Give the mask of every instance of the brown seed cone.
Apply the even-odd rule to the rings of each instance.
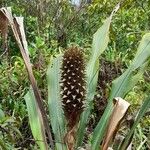
[[[85,82],[85,65],[83,53],[77,47],[73,47],[69,49],[64,53],[62,65],[61,85],[62,101],[64,113],[68,122],[68,126],[71,130],[77,123],[80,115],[83,110],[84,105],[85,93],[86,93],[85,88],[86,83]]]

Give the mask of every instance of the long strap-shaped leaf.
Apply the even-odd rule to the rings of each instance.
[[[109,31],[110,25],[112,18],[112,17],[117,10],[119,9],[120,5],[119,3],[112,12],[110,16],[105,20],[103,24],[97,31],[94,35],[93,38],[92,46],[91,57],[87,66],[87,82],[88,80],[87,87],[87,98],[86,98],[88,102],[88,106],[83,113],[81,117],[78,134],[77,145],[77,147],[81,145],[82,143],[85,130],[86,126],[92,107],[91,103],[92,103],[95,94],[97,83],[98,78],[99,62],[99,56],[103,53],[107,46],[109,41]]]
[[[147,60],[150,56],[150,33],[146,33],[148,34],[144,35],[141,41],[136,55],[131,65],[130,66],[120,77],[113,81],[112,88],[109,99],[109,102],[103,115],[101,119],[95,129],[92,138],[92,150],[97,150],[99,147],[99,145],[103,138],[108,121],[109,118],[113,108],[112,101],[114,97],[124,97],[126,93],[134,87],[134,86],[138,81],[137,75],[138,77],[138,73],[134,76],[133,77],[133,73],[136,69],[143,68],[139,71],[141,72],[142,69],[144,73],[145,64]],[[134,78],[137,78],[137,79],[136,81]],[[141,77],[140,75],[139,77]]]
[[[23,22],[23,18],[19,19],[20,18],[13,18],[12,13],[10,8],[1,8],[0,11],[5,15],[8,20],[13,32],[18,45],[24,61],[28,72],[29,77],[33,90],[36,100],[38,108],[40,109],[43,119],[43,123],[47,133],[49,140],[51,144],[52,149],[54,149],[54,145],[53,143],[51,134],[48,121],[45,110],[43,106],[43,105],[39,91],[34,77],[30,61],[28,53],[27,44],[25,37],[24,30]]]
[[[29,119],[29,121],[32,132],[34,138],[36,143],[38,144],[41,150],[48,150],[48,146],[46,140],[45,131],[43,127],[43,124],[42,117],[41,113],[38,108],[37,105],[33,91],[34,90],[29,90],[27,94],[25,95],[25,99],[27,107]]]
[[[48,102],[50,115],[51,123],[55,139],[56,147],[59,150],[66,150],[66,146],[64,144],[65,130],[66,132],[65,124],[65,120],[63,112],[61,105],[60,94],[60,76],[61,76],[60,72],[61,56],[54,59],[53,60],[49,66],[47,73],[48,83]]]

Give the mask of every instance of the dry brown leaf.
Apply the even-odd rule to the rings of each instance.
[[[110,118],[109,124],[107,129],[106,134],[103,141],[102,146],[102,150],[107,150],[109,146],[110,141],[111,141],[115,134],[118,130],[118,128],[117,128],[121,122],[125,115],[130,105],[128,102],[119,97],[118,97],[114,99],[114,105],[115,103],[114,109]]]
[[[22,45],[24,49],[24,53],[25,53],[27,58],[30,60],[29,56],[28,47],[27,41],[26,38],[24,29],[24,25],[23,20],[24,22],[23,18],[24,19],[23,17],[15,17],[14,20],[16,27],[17,25],[18,30]]]
[[[8,30],[8,21],[6,17],[3,13],[4,12],[0,11],[0,32],[2,39],[2,49],[5,51],[7,51],[8,47],[7,44]]]
[[[47,117],[42,100],[36,82],[35,77],[34,77],[30,61],[28,53],[28,48],[25,34],[24,30],[23,19],[22,17],[18,17],[14,18],[11,11],[11,8],[1,8],[0,11],[5,15],[8,20],[9,23],[11,27],[13,32],[18,45],[24,61],[29,77],[33,90],[37,104],[38,108],[42,115],[41,121],[42,120],[43,120],[43,124],[47,133],[51,146],[52,150],[54,150],[54,146],[51,134]]]
[[[77,128],[75,125],[73,128],[69,130],[65,136],[65,142],[67,146],[67,149],[70,150],[74,150],[75,142],[75,136],[76,134]]]

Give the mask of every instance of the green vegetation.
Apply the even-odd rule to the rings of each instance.
[[[21,18],[16,18],[11,22],[11,17],[7,13],[3,14],[7,10],[1,9],[0,16],[0,32],[1,36],[0,40],[1,44],[0,55],[0,149],[8,150],[15,149],[39,149],[43,150],[50,149],[64,150],[68,149],[71,150],[81,148],[96,150],[100,149],[104,150],[111,146],[115,150],[123,150],[132,145],[132,149],[145,150],[150,148],[150,94],[149,96],[150,88],[150,70],[149,66],[150,50],[150,4],[148,0],[128,0],[120,2],[116,0],[104,1],[94,0],[90,3],[83,2],[80,7],[72,5],[68,0],[56,1],[24,1],[20,0],[6,1],[4,0],[0,2],[0,8],[9,6],[11,7],[13,16],[24,16],[24,23],[21,22]],[[69,119],[64,115],[64,105],[62,104],[61,83],[62,78],[61,73],[63,53],[70,47],[78,47],[84,53],[86,70],[85,72],[87,85],[86,86],[85,105],[81,115],[72,128],[68,126]],[[24,38],[24,29],[25,27],[26,38]],[[28,47],[26,47],[26,39],[28,43]],[[20,26],[24,24],[24,28]]]

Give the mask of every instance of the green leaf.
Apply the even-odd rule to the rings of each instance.
[[[100,56],[104,51],[107,47],[109,40],[109,30],[111,22],[113,15],[117,12],[120,7],[120,3],[118,3],[115,7],[113,11],[112,11],[110,16],[105,20],[103,24],[96,32],[93,37],[92,47],[91,56],[91,57],[87,66],[87,87],[87,95],[86,97],[88,106],[84,111],[81,116],[78,133],[77,143],[77,147],[80,146],[81,146],[83,139],[87,122],[92,108],[92,102],[94,98],[95,93],[98,79],[99,65],[99,58]]]
[[[56,146],[58,150],[65,150],[66,148],[66,146],[62,143],[64,143],[64,139],[66,131],[65,123],[65,119],[61,105],[60,92],[60,75],[61,77],[60,70],[60,63],[62,56],[55,58],[49,66],[47,73],[48,83],[48,98],[49,112],[51,121],[52,129],[54,134]]]
[[[93,40],[92,46],[91,57],[87,66],[87,82],[88,80],[87,87],[87,98],[86,98],[88,102],[88,106],[83,113],[81,117],[79,129],[78,133],[77,146],[77,147],[80,146],[83,140],[84,132],[85,134],[85,129],[90,113],[90,112],[92,108],[91,102],[93,99],[95,94],[97,83],[98,78],[99,62],[99,57],[103,52],[106,48],[108,44],[109,38],[109,29],[112,17],[112,14],[111,16],[107,18],[104,22],[104,23],[97,31],[94,35]]]
[[[0,139],[0,149],[4,150],[8,150],[8,149],[4,140]]]
[[[27,107],[29,119],[30,125],[32,132],[33,135],[36,142],[39,146],[41,150],[47,150],[48,148],[48,146],[46,140],[45,133],[45,129],[43,125],[43,120],[40,112],[37,106],[35,98],[32,90],[31,90],[25,95],[25,99]]]
[[[130,143],[130,139],[132,135],[134,132],[134,131],[141,119],[144,115],[145,113],[148,109],[149,107],[150,109],[150,95],[149,97],[145,99],[143,104],[140,109],[136,117],[133,125],[131,129],[125,138],[125,139],[122,145],[121,144],[121,148],[118,149],[122,150],[126,150],[126,146],[127,148],[129,141]]]
[[[2,109],[0,109],[0,120],[2,120],[5,116],[4,111],[3,113]]]
[[[118,97],[124,97],[134,86],[138,81],[141,76],[139,74],[143,73],[146,66],[145,64],[150,55],[150,33],[146,33],[148,34],[144,35],[141,41],[136,55],[132,63],[129,67],[120,77],[113,81],[112,86],[112,88],[109,99],[109,102],[103,115],[95,129],[92,138],[92,148],[93,150],[97,150],[101,141],[103,140],[103,137],[107,126],[108,120],[112,111],[112,102],[113,98]],[[143,68],[140,71],[140,72],[133,76],[135,70],[139,71],[139,68]]]

